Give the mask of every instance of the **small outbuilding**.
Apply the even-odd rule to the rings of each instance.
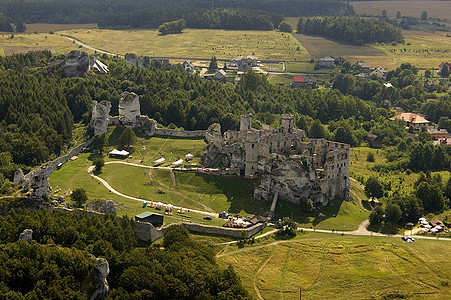
[[[144,212],[140,214],[135,216],[135,221],[140,222],[147,222],[152,224],[153,226],[158,227],[162,226],[164,221],[164,216],[162,215],[150,212]]]
[[[378,148],[382,148],[383,142],[382,144],[382,140],[379,136],[369,133],[368,135],[367,133],[366,139],[370,145],[371,147]]]

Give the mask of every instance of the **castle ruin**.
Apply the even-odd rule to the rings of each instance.
[[[226,168],[225,174],[243,176],[247,178],[259,178],[259,183],[255,186],[254,197],[261,200],[272,200],[276,193],[280,199],[296,203],[302,198],[309,198],[317,205],[326,205],[330,199],[338,198],[349,199],[349,155],[350,147],[346,144],[319,139],[307,139],[304,131],[293,127],[294,117],[285,113],[281,118],[281,126],[275,130],[265,126],[261,129],[252,129],[252,115],[242,115],[240,119],[240,130],[236,131],[230,130],[221,135],[220,124],[214,124],[206,131],[205,136],[208,144],[205,154],[202,158],[202,164],[208,167],[222,167]]]

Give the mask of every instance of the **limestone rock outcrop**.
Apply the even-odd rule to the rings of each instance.
[[[49,178],[53,172],[52,166],[48,165],[44,165],[34,170],[26,175],[23,187],[23,192],[31,192],[31,196],[38,198],[42,198],[43,195],[51,196],[51,188],[49,182]]]
[[[155,133],[157,126],[157,121],[148,117],[149,116],[140,115],[137,119],[137,127],[141,129],[147,136],[153,136]]]
[[[94,101],[93,102],[92,116],[89,125],[94,131],[94,135],[97,134],[101,134],[106,132],[107,131],[108,123],[108,118],[111,108],[111,102],[105,100],[100,102]]]
[[[106,279],[109,273],[109,265],[107,260],[103,258],[97,258],[95,262],[93,273],[93,277],[92,288],[94,290],[92,294],[89,298],[89,300],[95,300],[102,299],[106,297],[109,291],[109,287],[108,283]]]
[[[18,169],[15,173],[13,182],[14,186],[18,186],[19,185],[25,181],[25,177],[22,170],[20,169]]]
[[[266,164],[264,168],[259,185],[257,185],[254,191],[254,198],[258,200],[268,200],[273,198],[273,191],[277,191],[280,200],[287,201],[298,204],[301,198],[311,199],[316,205],[326,205],[328,200],[325,194],[323,194],[320,184],[316,179],[316,173],[309,161],[305,158],[295,156],[287,158],[282,155],[271,155],[270,159]]]
[[[140,115],[140,107],[139,96],[133,92],[124,92],[119,102],[118,110],[119,112],[119,120],[123,125],[128,126],[135,126],[137,123],[137,119]]]
[[[111,200],[104,200],[106,201],[100,200],[95,200],[91,202],[86,204],[86,210],[91,211],[99,212],[101,213],[105,213],[116,214],[116,208],[115,203]]]
[[[19,241],[26,241],[31,242],[32,240],[32,236],[33,232],[32,229],[26,229],[20,234],[19,239]]]
[[[148,56],[139,57],[135,54],[131,53],[126,53],[125,56],[125,60],[131,65],[135,66],[139,68],[149,68],[151,65],[151,58]]]
[[[90,60],[88,54],[85,52],[77,50],[73,50],[67,55],[61,64],[62,71],[65,77],[86,77],[88,71],[90,67]]]

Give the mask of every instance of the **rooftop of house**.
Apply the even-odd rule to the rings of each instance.
[[[439,129],[433,128],[429,128],[427,131],[431,134],[448,134],[448,131],[445,129]]]
[[[329,56],[330,57],[324,57],[320,58],[320,61],[322,61],[335,62],[335,59]]]
[[[429,123],[429,121],[423,117],[417,114],[413,113],[400,113],[389,119],[392,120],[401,120],[405,121],[409,123],[416,124],[425,124]]]

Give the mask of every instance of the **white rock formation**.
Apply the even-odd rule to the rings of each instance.
[[[32,229],[26,229],[20,234],[19,239],[19,241],[26,241],[31,242],[32,240],[32,236],[33,232]]]
[[[20,169],[18,169],[15,173],[13,182],[14,186],[17,186],[25,181],[25,177],[22,170]]]
[[[88,54],[84,52],[77,50],[73,50],[67,55],[61,65],[65,77],[86,77],[88,71],[90,67],[90,62]]]
[[[26,175],[23,187],[24,192],[32,191],[31,195],[37,198],[41,198],[44,195],[51,196],[51,188],[49,182],[49,178],[53,172],[53,168],[49,165],[46,165],[34,170]]]
[[[111,108],[111,102],[105,100],[100,102],[94,101],[93,102],[92,116],[91,119],[89,126],[94,129],[94,135],[97,134],[101,134],[106,132],[107,131],[108,123],[108,116],[110,112]]]
[[[115,203],[111,200],[105,200],[107,201],[99,200],[95,200],[85,205],[86,206],[86,210],[91,211],[93,211],[103,213],[107,213],[116,214],[116,208]]]
[[[135,126],[137,123],[137,119],[140,115],[140,107],[139,96],[132,92],[124,92],[119,102],[118,110],[119,112],[119,120],[123,125],[128,126]]]
[[[94,290],[93,294],[88,298],[91,300],[101,299],[105,298],[109,291],[109,287],[108,283],[106,279],[109,273],[109,265],[107,260],[103,258],[97,258],[95,262],[94,269],[95,267],[94,274],[94,280],[93,284]]]

